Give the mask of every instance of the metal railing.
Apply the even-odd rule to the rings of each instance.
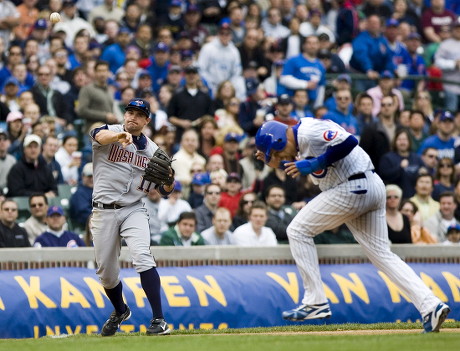
[[[295,264],[288,245],[280,245],[276,247],[248,247],[226,246],[178,247],[152,247],[152,251],[159,267],[178,267],[212,265],[274,265]],[[65,267],[94,267],[94,252],[92,247],[71,249],[63,248],[12,248],[0,249],[0,270],[11,270]],[[458,246],[432,245],[421,245],[400,244],[392,246],[392,250],[406,262],[441,263],[460,264],[460,251]],[[319,260],[321,264],[342,264],[365,263],[369,262],[358,244],[347,244],[345,245],[317,245]],[[121,249],[120,262],[122,268],[128,268],[132,267],[131,259],[127,247]]]

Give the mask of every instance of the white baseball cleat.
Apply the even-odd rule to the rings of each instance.
[[[434,310],[425,316],[424,315],[423,321],[424,333],[434,332],[438,332],[441,326],[447,317],[450,311],[449,306],[443,303],[439,303]]]
[[[287,320],[296,321],[300,321],[310,319],[322,319],[331,317],[331,313],[330,308],[328,302],[322,304],[308,305],[301,305],[294,309],[287,311],[282,312],[282,318]]]

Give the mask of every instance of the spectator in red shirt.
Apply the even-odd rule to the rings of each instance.
[[[224,207],[228,209],[231,213],[232,218],[234,217],[238,208],[239,203],[240,199],[243,194],[242,190],[241,192],[242,186],[241,177],[236,173],[231,173],[227,176],[226,183],[226,191],[221,193],[221,199],[217,207]]]

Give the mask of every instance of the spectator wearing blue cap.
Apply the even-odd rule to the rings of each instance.
[[[446,245],[460,246],[460,225],[456,224],[458,225],[448,227],[446,235],[446,240],[441,244]]]
[[[366,74],[368,78],[372,80],[378,78],[382,72],[386,70],[393,72],[395,68],[392,58],[392,53],[387,40],[382,34],[382,25],[380,17],[376,15],[371,15],[367,20],[367,30],[360,33],[352,42],[353,54],[350,61],[350,65],[355,71]],[[357,88],[360,90],[365,90],[374,85],[374,81],[359,81],[361,85]]]
[[[418,53],[421,46],[421,36],[417,33],[410,33],[405,42],[405,45],[409,55],[409,60],[405,63],[407,68],[405,69],[408,75],[427,76],[427,65],[423,57]],[[424,86],[423,80],[421,80],[417,83],[412,80],[403,80],[401,83],[401,89],[408,93],[412,93],[414,91],[422,91]]]
[[[16,44],[12,44],[9,48],[7,53],[8,57],[7,63],[0,69],[0,88],[3,89],[5,82],[8,78],[12,76],[12,71],[15,65],[22,63],[24,58],[23,55],[23,50],[20,46]]]
[[[352,80],[349,74],[341,74],[337,76],[337,77],[333,82],[333,86],[334,90],[333,94],[325,100],[324,105],[329,111],[334,111],[337,107],[336,95],[337,91],[344,90],[351,90],[352,86]],[[350,112],[353,112],[353,102],[350,106]]]
[[[392,57],[394,66],[400,78],[404,78],[407,73],[407,69],[410,62],[410,56],[408,51],[404,43],[399,40],[399,27],[400,22],[392,17],[391,19],[387,20],[385,24],[384,36],[388,41],[389,46],[392,52]]]
[[[381,104],[383,97],[391,95],[396,96],[398,101],[398,105],[396,108],[396,112],[397,110],[401,111],[404,110],[404,100],[401,91],[395,87],[395,76],[393,71],[383,71],[380,75],[378,82],[378,85],[366,91],[371,96],[373,100],[373,108],[372,113],[375,117],[380,113],[381,109]]]
[[[230,80],[235,87],[237,96],[241,100],[246,98],[244,82],[242,75],[242,69],[240,53],[232,41],[232,33],[229,24],[224,22],[219,27],[218,33],[217,37],[212,40],[208,43],[203,45],[198,58],[198,65],[202,76],[208,83],[214,95],[220,83],[226,80]]]
[[[73,248],[86,246],[82,239],[77,234],[70,231],[64,230],[64,226],[66,223],[66,216],[61,206],[52,206],[48,208],[46,220],[48,226],[47,230],[36,238],[33,247],[62,247]]]
[[[17,98],[20,90],[20,84],[18,80],[13,76],[9,76],[4,83],[2,90],[2,98],[3,102],[7,105],[9,109],[13,111],[17,111],[19,110],[19,106]]]
[[[323,119],[328,119],[333,121],[339,125],[347,131],[347,132],[356,136],[359,136],[361,132],[359,126],[357,119],[351,112],[352,100],[352,95],[349,89],[338,90],[335,97],[337,102],[336,108],[334,110],[330,111],[323,116]]]
[[[188,201],[192,208],[195,209],[203,204],[204,197],[205,191],[205,185],[210,183],[211,181],[208,173],[197,173],[193,175],[191,185],[191,189],[190,194],[188,198]]]
[[[158,18],[159,25],[170,29],[172,34],[175,39],[177,39],[180,32],[184,30],[183,6],[185,6],[185,2],[178,0],[170,0],[169,8],[166,14]]]
[[[149,63],[147,69],[150,73],[152,77],[153,85],[152,87],[155,93],[158,93],[161,86],[166,80],[168,72],[170,53],[170,48],[167,44],[163,42],[159,42],[154,46],[153,51],[153,55],[149,59]]]
[[[418,151],[419,154],[422,154],[424,150],[430,147],[438,150],[438,159],[445,157],[452,159],[456,158],[455,157],[455,139],[454,135],[455,131],[455,118],[453,114],[449,111],[443,111],[439,117],[437,125],[438,128],[437,133],[426,138],[420,147]]]

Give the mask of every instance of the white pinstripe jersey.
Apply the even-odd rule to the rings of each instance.
[[[146,144],[145,148],[140,150],[136,145],[136,141],[124,148],[122,147],[121,143],[117,142],[106,145],[102,145],[93,139],[92,143],[93,153],[94,181],[93,196],[93,200],[105,204],[117,203],[123,207],[138,201],[148,193],[149,189],[156,185],[143,180],[144,169],[158,147],[153,141],[143,136],[146,140]],[[108,125],[108,130],[116,132],[124,132],[123,125]],[[137,137],[133,136],[133,140]]]
[[[300,126],[298,128],[297,137],[299,152],[301,159],[315,157],[317,157],[325,153],[329,147],[340,144],[348,138],[351,134],[335,123],[329,120],[322,120],[311,118],[302,118]],[[323,191],[333,187],[347,180],[351,175],[367,171],[375,168],[367,154],[358,144],[348,155],[323,170],[317,171],[310,175],[314,183],[319,185],[320,189]]]

